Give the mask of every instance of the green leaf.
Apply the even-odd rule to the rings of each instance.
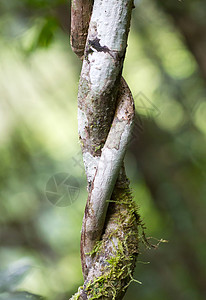
[[[37,49],[42,48],[48,48],[51,44],[53,41],[56,30],[59,28],[58,20],[54,17],[50,16],[48,16],[43,19],[39,20],[39,24],[37,25],[36,32],[35,36],[28,50],[28,52],[31,52]]]

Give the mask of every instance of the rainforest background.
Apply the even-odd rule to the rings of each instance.
[[[77,91],[81,64],[76,56],[72,53],[69,42],[70,18],[70,1],[56,0],[1,0],[0,5],[0,269],[0,299],[5,300],[23,299],[16,291],[26,291],[44,296],[52,300],[68,299],[83,282],[79,253],[81,225],[87,196],[84,171],[77,130]],[[206,69],[206,1],[143,0],[135,2],[123,74],[131,89],[135,100],[137,114],[133,134],[126,157],[126,167],[135,199],[146,228],[146,233],[152,244],[158,244],[160,239],[168,241],[159,245],[158,249],[147,249],[142,242],[134,277],[143,284],[133,282],[126,293],[125,300],[154,300],[158,299],[179,300],[202,300],[206,298],[206,215]]]

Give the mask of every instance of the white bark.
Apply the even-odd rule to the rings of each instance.
[[[133,8],[133,0],[95,0],[90,22],[78,92],[78,130],[82,148],[89,193],[83,221],[81,241],[81,256],[84,279],[84,286],[70,299],[78,299],[82,300],[91,299],[122,299],[131,278],[134,269],[136,256],[138,252],[138,233],[139,217],[136,211],[129,188],[129,184],[125,174],[123,160],[132,129],[134,114],[134,105],[131,93],[121,74],[126,48],[132,8]],[[84,8],[86,2],[89,11],[92,0],[73,0],[74,18],[72,29],[72,45],[76,54],[82,58],[82,48],[85,32],[77,31],[78,23],[76,19],[80,15],[79,23],[81,31],[85,28],[83,19],[88,22]],[[101,240],[101,246],[91,254],[94,249],[94,245]],[[77,48],[80,39],[81,49]]]
[[[121,81],[120,96],[119,104],[116,108],[116,100],[123,62],[126,49],[133,0],[95,0],[89,27],[84,59],[81,74],[78,97],[79,107],[79,134],[83,147],[82,146],[85,167],[88,183],[89,197],[87,201],[86,214],[84,218],[82,251],[85,253],[91,252],[96,241],[100,239],[104,225],[108,204],[110,198],[121,167],[131,130],[133,111],[132,97],[124,80]],[[91,258],[86,255],[86,268],[89,268],[91,262]],[[116,113],[112,126],[110,125],[116,109]],[[129,93],[129,100],[124,98]],[[96,149],[100,149],[100,153],[96,153]],[[104,147],[102,149],[102,139],[104,143]],[[130,111],[130,115],[126,112]],[[101,155],[101,158],[96,159]]]
[[[121,81],[121,92],[119,96],[115,116],[105,144],[101,152],[101,157],[99,158],[98,167],[96,164],[96,156],[91,160],[86,161],[86,167],[96,171],[92,180],[92,187],[89,198],[89,213],[85,220],[86,235],[88,234],[87,238],[92,237],[95,232],[95,238],[91,238],[85,245],[84,252],[91,252],[95,244],[95,242],[99,240],[101,235],[110,198],[116,182],[120,170],[130,137],[131,133],[134,115],[134,108],[132,96],[123,78]],[[90,255],[86,255],[86,259],[85,262],[88,268],[92,264],[92,259]],[[94,162],[93,166],[88,166],[89,162]],[[88,176],[93,176],[90,172]]]

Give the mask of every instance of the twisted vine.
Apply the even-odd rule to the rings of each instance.
[[[94,0],[73,0],[71,11],[71,45],[73,50],[83,62],[79,85],[78,98],[78,128],[88,185],[88,196],[83,221],[81,236],[81,261],[84,280],[84,284],[71,299],[122,299],[129,284],[133,279],[132,275],[135,267],[136,258],[138,254],[138,227],[140,220],[129,186],[129,181],[126,177],[123,160],[130,137],[134,118],[134,103],[132,95],[126,82],[121,76],[127,41],[133,4],[133,0]]]

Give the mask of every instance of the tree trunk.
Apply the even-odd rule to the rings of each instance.
[[[133,0],[110,1],[106,0],[94,0],[93,9],[90,21],[91,1],[83,1],[74,0],[72,5],[71,40],[72,47],[76,54],[83,60],[83,64],[80,78],[78,96],[78,128],[88,185],[88,197],[82,226],[81,245],[81,255],[84,284],[71,299],[122,299],[130,282],[134,280],[132,276],[138,251],[138,226],[141,222],[129,188],[129,182],[125,174],[123,159],[130,137],[134,116],[134,102],[130,91],[125,81],[121,76],[127,41],[133,4]],[[83,43],[87,44],[83,53]],[[88,35],[86,40],[87,30],[88,28]]]

